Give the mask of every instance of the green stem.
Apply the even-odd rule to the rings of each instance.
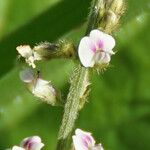
[[[106,0],[93,0],[92,3],[90,12],[89,16],[87,29],[86,31],[86,35],[89,34],[90,31],[95,28],[98,28],[99,23],[102,18],[103,14],[104,16],[105,10],[105,3],[104,1]]]
[[[88,73],[89,75],[88,69],[85,68],[80,65],[74,70],[71,80],[71,84],[68,96],[67,97],[67,101],[65,106],[63,118],[59,133],[58,138],[57,150],[67,150],[70,135],[74,126],[75,120],[77,119],[78,113],[80,106],[80,101],[84,90],[87,85],[84,81],[88,79]]]

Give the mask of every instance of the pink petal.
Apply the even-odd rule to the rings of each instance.
[[[104,34],[104,33],[99,30],[95,29],[96,30],[92,30],[90,33],[90,38],[95,44],[98,49],[103,49],[104,45],[104,40],[103,42]]]
[[[81,139],[83,144],[86,146],[87,145],[89,145],[94,146],[95,142],[94,138],[91,136],[91,133],[83,131],[80,129],[76,129],[75,133],[77,137]]]
[[[93,57],[96,51],[96,48],[93,43],[89,37],[85,37],[81,39],[78,50],[79,57],[81,62],[84,67],[93,67],[94,65]]]
[[[73,140],[73,142],[75,150],[88,150],[88,147],[83,144],[82,139],[77,136],[73,135],[75,136],[72,136]]]
[[[23,140],[20,145],[21,146],[25,148],[27,148],[30,143],[32,143],[36,142],[37,143],[41,143],[41,138],[38,136],[31,136],[33,137],[28,137],[24,139]]]

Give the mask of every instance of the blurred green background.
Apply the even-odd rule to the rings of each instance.
[[[62,108],[49,106],[40,102],[28,92],[18,77],[19,69],[17,61],[16,45],[27,44],[33,45],[42,41],[48,41],[52,42],[64,37],[77,43],[84,34],[86,26],[85,24],[89,9],[91,0],[29,0],[0,0],[0,150],[3,150],[14,145],[19,145],[19,142],[25,137],[33,135],[40,135],[45,145],[44,150],[54,150],[56,142],[58,130],[61,123],[61,119],[63,112]],[[92,81],[92,91],[89,98],[89,102],[85,106],[84,110],[81,111],[76,127],[92,132],[98,143],[102,142],[106,150],[150,150],[150,62],[150,12],[150,0],[129,0],[126,5],[127,10],[122,19],[119,30],[114,35],[117,41],[116,54],[112,60],[112,66],[105,73],[98,75],[93,72]],[[68,79],[74,65],[72,61],[64,60],[55,60],[39,64],[39,69],[42,71],[44,79],[51,80],[64,93],[63,95],[65,98],[69,87]]]

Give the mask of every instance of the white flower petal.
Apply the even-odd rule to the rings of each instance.
[[[32,141],[37,142],[41,143],[39,142],[41,142],[41,138],[38,136],[32,136]]]
[[[33,78],[34,80],[33,71],[30,69],[26,69],[22,71],[21,71],[19,75],[21,80],[24,82],[28,83],[32,82]]]
[[[98,50],[99,49],[103,49],[104,45],[104,40],[103,42],[104,34],[102,31],[95,29],[97,30],[92,30],[90,33],[90,38],[93,42],[93,44],[94,42]]]
[[[75,133],[77,137],[78,135],[79,138],[83,138],[81,139],[85,140],[85,143],[86,141],[89,145],[94,146],[95,145],[95,141],[93,137],[92,137],[90,132],[86,132],[80,129],[76,129]]]
[[[92,67],[94,66],[93,55],[94,57],[94,52],[95,48],[93,43],[90,39],[89,37],[85,37],[81,39],[78,50],[79,57],[81,62],[84,67]]]
[[[12,150],[26,150],[24,148],[16,146],[13,146]]]
[[[92,136],[91,137],[91,133],[83,131],[80,129],[76,129],[75,134],[72,138],[73,138],[73,142],[74,144],[75,150],[88,150],[91,146],[92,148],[95,144],[95,142]]]
[[[18,52],[22,57],[27,58],[31,56],[32,54],[32,50],[30,46],[28,45],[22,45],[20,46],[19,46],[16,48]]]
[[[36,82],[36,84],[33,90],[33,93],[38,94],[42,96],[42,94],[45,98],[47,94],[48,95],[50,94],[48,93],[53,94],[54,94],[55,97],[56,92],[55,94],[55,89],[51,86],[49,81],[44,80],[40,78],[38,78]]]
[[[26,57],[26,62],[30,65],[28,66],[32,66],[32,68],[36,68],[36,66],[34,62],[35,60],[34,56],[33,55],[31,56],[27,58]]]
[[[36,142],[37,143],[41,143],[41,138],[38,136],[31,136],[33,137],[28,137],[22,140],[22,143],[21,141],[20,146],[26,148],[27,147],[29,143]]]
[[[112,52],[112,50],[115,46],[115,40],[111,35],[105,34],[103,41],[104,39],[104,49],[102,49],[106,52]]]
[[[36,97],[40,98],[45,101],[53,105],[57,104],[56,103],[56,91],[50,83],[50,82],[47,81],[42,79],[38,78],[36,82],[35,86],[33,86],[33,88],[32,92]]]
[[[82,139],[74,135],[73,137],[72,135],[73,141],[73,142],[75,150],[88,150],[88,147],[87,147],[83,144]]]
[[[42,150],[40,149],[45,146],[44,145],[43,143],[35,143],[37,142],[33,143],[35,142],[31,143],[31,145],[30,150]]]
[[[94,40],[95,41],[100,40],[98,39],[103,39],[104,35],[105,34],[101,31],[96,29],[94,31],[93,29],[90,33],[90,38]]]

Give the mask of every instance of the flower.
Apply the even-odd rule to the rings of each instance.
[[[59,95],[59,94],[55,89],[50,82],[51,81],[43,80],[43,79],[38,76],[40,75],[34,75],[34,74],[33,70],[27,68],[27,69],[21,71],[20,74],[20,78],[25,84],[26,82],[27,87],[29,90],[30,91],[31,91],[34,96],[39,98],[45,102],[54,106],[54,105],[58,105],[60,103],[57,100],[57,99]]]
[[[115,41],[113,37],[112,36],[105,33],[96,29],[91,31],[89,36],[86,36],[81,39],[78,50],[78,54],[81,62],[84,67],[95,67],[93,66],[98,65],[109,64],[109,63],[111,59],[111,55],[115,53],[111,50],[113,49],[115,45]]]
[[[12,150],[41,150],[41,148],[45,145],[41,142],[41,138],[38,136],[31,136],[33,137],[28,137],[24,139],[23,140],[20,145],[20,147],[18,146],[13,146]]]
[[[37,52],[33,51],[29,45],[22,45],[20,46],[19,46],[16,48],[18,52],[21,56],[25,58],[26,63],[28,63],[30,67],[31,65],[34,69],[36,66],[34,63],[34,61],[35,61],[43,59],[41,57]]]
[[[95,141],[91,134],[91,133],[83,131],[80,129],[76,129],[75,133],[76,134],[72,136],[73,140],[73,142],[75,150],[103,150],[103,148],[101,144],[97,144],[96,146]]]

